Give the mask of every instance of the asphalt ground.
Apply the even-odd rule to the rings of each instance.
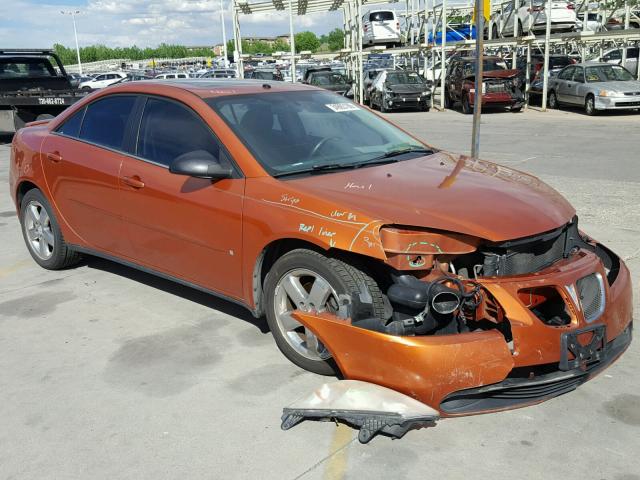
[[[637,340],[616,364],[578,390],[536,406],[500,413],[444,420],[434,428],[411,431],[401,441],[378,436],[368,445],[359,445],[355,430],[330,423],[305,422],[286,432],[280,430],[281,408],[327,380],[291,365],[277,350],[263,320],[255,320],[244,309],[201,293],[104,260],[86,258],[78,268],[51,273],[38,267],[27,253],[8,191],[9,146],[0,146],[0,400],[0,479],[217,479],[224,478],[297,479],[373,479],[434,478],[551,479],[562,478],[640,480],[640,347]],[[490,113],[483,116],[481,157],[536,174],[560,191],[576,206],[583,229],[621,255],[631,269],[636,292],[634,304],[637,313],[640,265],[640,114],[613,114],[591,118],[574,111],[528,112],[520,113]],[[466,154],[470,148],[471,117],[453,111],[422,113],[392,113],[389,118],[435,146]]]

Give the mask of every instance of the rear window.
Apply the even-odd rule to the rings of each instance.
[[[381,12],[376,12],[370,13],[369,17],[370,21],[386,21],[393,20],[394,18],[394,13],[390,11],[385,11]]]
[[[567,57],[550,57],[549,60],[549,68],[552,69],[563,68],[568,65],[572,64],[572,61]]]
[[[114,95],[95,102],[88,106],[82,124],[80,135],[81,139],[100,145],[116,149],[122,149],[127,122],[135,101],[135,96]]]
[[[0,58],[0,79],[13,78],[42,77],[56,77],[56,72],[50,63],[47,59],[39,58],[10,58]]]

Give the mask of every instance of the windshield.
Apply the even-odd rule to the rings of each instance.
[[[498,59],[483,59],[483,72],[501,70],[506,70],[507,66],[504,60]],[[464,63],[463,72],[465,76],[475,75],[475,61]]]
[[[586,81],[589,83],[616,81],[631,81],[635,79],[632,74],[623,67],[615,65],[602,65],[604,66],[586,67]]]
[[[414,72],[388,72],[386,82],[393,85],[402,84],[424,84],[424,81],[421,76]]]
[[[223,119],[249,149],[267,172],[274,176],[319,169],[323,166],[347,167],[378,160],[394,153],[401,153],[389,161],[398,161],[425,155],[425,146],[369,111],[336,94],[320,91],[293,91],[289,92],[273,92],[210,98],[205,100]],[[417,150],[423,153],[410,151]]]

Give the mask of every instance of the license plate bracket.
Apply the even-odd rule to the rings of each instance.
[[[579,368],[585,369],[588,364],[600,361],[603,357],[605,352],[606,336],[606,332],[605,325],[593,325],[582,329],[564,333],[561,336],[561,352],[559,365],[559,369],[565,371],[571,370]],[[591,340],[585,345],[581,344],[578,338],[581,334],[592,332]],[[574,359],[569,359],[569,353],[573,355]]]

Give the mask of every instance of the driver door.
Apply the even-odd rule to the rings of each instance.
[[[135,157],[127,157],[123,162],[119,182],[123,209],[123,219],[129,240],[128,255],[133,261],[151,269],[235,298],[242,297],[241,272],[241,230],[244,180],[236,169],[234,178],[215,180],[176,175],[169,172],[169,166],[174,159],[185,153],[203,151],[213,156],[223,164],[232,165],[229,155],[204,120],[186,105],[172,100],[148,96],[144,100],[135,149]]]
[[[556,80],[557,84],[556,94],[558,101],[565,103],[571,103],[570,94],[570,90],[573,84],[573,74],[576,68],[572,66],[566,68],[561,71]]]

